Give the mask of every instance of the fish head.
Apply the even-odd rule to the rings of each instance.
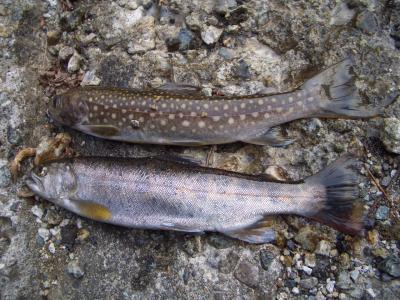
[[[57,95],[53,97],[50,105],[48,111],[49,115],[53,120],[62,124],[73,127],[77,125],[81,124],[88,120],[89,108],[85,100],[79,97],[78,93],[68,92],[63,94]]]
[[[56,162],[57,163],[52,163],[42,168],[42,170],[38,174],[32,171],[30,178],[27,179],[26,184],[35,194],[56,204],[61,206],[66,207],[65,201],[68,201],[68,199],[76,189],[77,185],[76,176],[71,167],[68,163]]]

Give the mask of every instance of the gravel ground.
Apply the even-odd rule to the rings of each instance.
[[[24,175],[13,184],[7,164],[22,147],[34,147],[63,131],[72,135],[72,148],[80,155],[134,156],[164,152],[182,153],[204,159],[210,148],[188,148],[132,145],[102,140],[48,123],[46,107],[51,96],[79,84],[95,84],[137,88],[154,87],[169,81],[202,86],[204,94],[253,94],[261,91],[280,92],[295,88],[313,73],[349,56],[354,57],[356,84],[366,103],[377,105],[400,86],[400,1],[348,0],[282,1],[210,0],[119,0],[115,1],[31,0],[1,0],[0,8],[0,299],[140,299],[144,298],[221,299],[231,298],[302,299],[400,299],[399,221],[400,123],[400,100],[387,108],[383,117],[364,121],[311,119],[298,121],[282,126],[297,141],[286,149],[240,144],[218,146],[213,157],[213,166],[254,174],[266,172],[269,166],[281,166],[292,180],[308,177],[347,151],[355,152],[365,163],[360,172],[360,193],[368,213],[366,238],[352,238],[325,226],[297,217],[275,217],[274,225],[278,233],[276,241],[265,245],[251,245],[216,234],[193,236],[170,232],[131,230],[82,219],[45,201],[20,198],[16,194],[23,187]],[[26,175],[33,163],[25,161],[20,172]]]

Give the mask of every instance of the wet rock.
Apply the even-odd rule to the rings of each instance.
[[[127,48],[128,46],[127,53],[132,54],[142,53],[146,51],[151,50],[155,48],[155,27],[154,18],[151,16],[145,17],[141,19],[136,23],[135,28],[129,42]]]
[[[229,60],[235,57],[236,55],[234,50],[227,48],[223,47],[219,49],[218,54],[223,58],[227,60]]]
[[[328,241],[324,240],[321,240],[318,244],[315,250],[315,253],[318,254],[325,256],[329,256],[330,254],[331,249],[331,245]]]
[[[67,69],[69,73],[73,73],[77,72],[80,68],[80,66],[82,58],[76,51],[71,58],[69,60],[68,64]]]
[[[332,280],[328,280],[327,285],[326,283],[326,288],[329,293],[333,293],[335,285],[336,282]]]
[[[383,126],[381,134],[381,139],[386,149],[391,152],[395,153],[400,154],[400,121],[399,119],[392,117],[394,118],[385,118],[383,124]]]
[[[236,0],[218,0],[215,7],[215,11],[220,14],[225,16],[226,14],[238,6]]]
[[[50,210],[47,210],[45,217],[43,219],[45,222],[51,225],[57,225],[62,221],[62,217],[53,210],[49,209]]]
[[[315,277],[309,277],[311,278],[301,279],[299,283],[299,284],[301,288],[307,290],[311,289],[317,285],[318,283],[318,279]]]
[[[381,262],[378,266],[378,269],[396,278],[400,278],[400,261],[399,257],[391,256]]]
[[[188,26],[191,30],[198,31],[200,31],[205,23],[206,23],[207,16],[205,14],[198,12],[192,12],[190,15],[186,16],[185,21]]]
[[[84,272],[78,262],[79,261],[73,260],[68,263],[67,270],[68,274],[69,274],[75,278],[78,279],[82,278],[84,276]]]
[[[248,286],[253,288],[257,287],[259,280],[259,271],[258,267],[249,262],[245,260],[243,260],[238,265],[234,274],[235,278],[244,284]]]
[[[388,218],[390,210],[389,207],[385,206],[381,205],[383,206],[379,206],[376,212],[375,217],[378,220],[384,221],[385,220]]]
[[[216,43],[219,39],[224,29],[218,28],[212,25],[207,27],[201,32],[201,37],[204,42],[208,45],[210,45]]]
[[[238,65],[234,68],[235,70],[235,75],[240,78],[243,79],[248,79],[251,77],[250,68],[249,64],[244,60],[240,60]]]
[[[0,160],[0,188],[4,188],[10,185],[11,181],[11,174],[8,166],[8,162],[5,160]]]
[[[75,51],[74,48],[68,46],[64,46],[62,47],[61,47],[58,53],[58,57],[60,61],[67,61],[70,57],[74,55]]]
[[[364,32],[368,34],[373,34],[379,30],[379,25],[376,15],[369,11],[364,11],[357,16],[356,24],[357,28],[361,29]]]

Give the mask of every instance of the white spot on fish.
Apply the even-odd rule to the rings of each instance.
[[[264,116],[264,118],[269,118],[270,116],[270,114],[269,113],[265,113]]]
[[[153,118],[154,117],[157,115],[154,113],[150,113],[149,116]]]
[[[204,128],[206,124],[205,123],[204,121],[199,121],[198,124],[199,128]]]
[[[259,99],[258,102],[259,105],[263,105],[264,104],[264,100],[263,99]]]
[[[292,98],[294,97],[289,97],[288,99],[289,103],[292,103],[294,99]]]
[[[314,97],[309,97],[306,99],[310,102],[313,102],[314,101]]]
[[[246,119],[246,115],[244,114],[242,114],[238,117],[240,117],[240,120],[245,120]]]
[[[277,107],[277,109],[276,109],[278,113],[280,113],[284,110],[283,109],[282,107]]]
[[[93,108],[94,111],[98,111],[98,106],[96,105],[94,105]]]
[[[142,122],[140,123],[144,122],[144,117],[139,117],[139,122]]]
[[[114,113],[111,114],[112,119],[116,119],[116,114]]]
[[[182,109],[185,109],[186,108],[186,104],[184,102],[181,106]]]
[[[168,123],[167,122],[165,119],[162,119],[160,122],[161,125],[164,126]]]
[[[192,112],[191,111],[190,116],[195,117],[197,116],[197,113],[196,112]]]
[[[171,129],[171,131],[176,131],[176,126],[172,126]]]
[[[208,109],[209,108],[209,104],[207,103],[204,104],[204,109]]]
[[[174,120],[175,119],[175,115],[173,114],[169,114],[168,118],[171,120]]]
[[[184,120],[182,123],[182,126],[186,127],[190,126],[190,122],[188,120]]]
[[[228,104],[224,104],[223,107],[224,110],[228,110],[229,106]]]
[[[235,120],[234,122],[234,118],[230,117],[228,120],[228,124],[232,125],[233,123],[234,125]]]
[[[276,98],[272,98],[271,101],[271,102],[275,103],[276,102]]]
[[[122,109],[121,111],[122,113],[126,113],[128,111],[126,109]]]
[[[212,119],[213,121],[217,122],[222,118],[219,116],[213,116]]]
[[[240,106],[243,110],[246,106],[246,103],[242,102],[240,105]]]
[[[252,115],[254,118],[258,117],[259,116],[259,112],[253,112]]]

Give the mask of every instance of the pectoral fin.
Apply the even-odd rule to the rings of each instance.
[[[194,233],[201,234],[205,232],[203,230],[190,227],[181,224],[171,223],[162,223],[158,228],[165,230],[171,230],[190,233]]]
[[[277,147],[285,147],[293,143],[295,139],[291,139],[287,137],[286,137],[282,134],[282,130],[278,127],[275,127],[271,128],[265,133],[261,135],[247,139],[241,140],[244,142],[252,144],[261,145],[265,145]]]
[[[120,129],[113,125],[85,125],[87,133],[88,132],[99,136],[103,136],[110,137],[118,135],[120,133]]]
[[[275,231],[272,227],[273,223],[272,217],[264,217],[260,220],[256,221],[255,223],[243,228],[234,230],[222,231],[225,235],[242,240],[247,242],[256,244],[267,243],[274,241],[276,239],[276,235]]]

